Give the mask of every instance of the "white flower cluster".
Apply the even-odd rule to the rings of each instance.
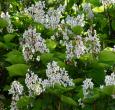
[[[71,40],[70,42],[66,43],[66,56],[67,62],[68,60],[71,61],[74,56],[73,49],[74,47]]]
[[[44,2],[38,1],[40,2],[36,2],[34,6],[33,4],[31,7],[25,9],[25,12],[29,14],[31,16],[32,16],[33,19],[37,22],[44,24],[46,28],[51,28],[53,29],[57,28],[60,21],[61,15],[62,17],[62,12],[63,12],[65,8],[66,7],[61,5],[56,9],[49,9],[47,13],[46,14],[44,9],[45,7],[45,2],[43,1]]]
[[[69,14],[66,19],[65,18],[67,25],[68,23],[71,27],[78,26],[84,27],[85,23],[84,18],[84,14],[80,15],[76,16],[78,17],[71,17]]]
[[[82,100],[81,98],[79,100],[78,98],[79,107],[80,105],[83,109],[85,106],[85,105]]]
[[[115,52],[115,44],[112,49],[113,52]]]
[[[29,30],[25,30],[25,32],[23,34],[23,38],[21,43],[23,50],[22,50],[24,58],[26,61],[33,60],[34,60],[34,56],[36,52],[44,53],[45,52],[49,52],[49,49],[46,47],[45,40],[42,38],[40,33],[37,33],[35,27],[34,29],[30,28],[27,29]],[[41,60],[39,59],[41,58],[37,57],[38,60]]]
[[[88,18],[90,18],[90,19],[94,17],[94,16],[93,12],[91,8],[91,4],[89,3],[85,3],[84,5],[83,3],[83,7],[84,13],[85,11],[88,15],[87,14]]]
[[[57,64],[57,62],[53,61],[49,63],[48,63],[46,71],[46,77],[47,75],[48,79],[41,80],[43,79],[39,78],[35,73],[34,75],[34,72],[28,70],[28,73],[26,74],[25,83],[29,91],[29,96],[38,95],[39,95],[47,89],[45,88],[48,88],[54,86],[55,84],[59,84],[65,86],[65,87],[70,86],[74,86],[73,80],[70,78],[69,77],[67,71],[66,72],[65,68],[60,68]]]
[[[45,24],[46,28],[50,28],[55,29],[57,28],[60,22],[60,18],[62,17],[62,12],[63,12],[65,8],[66,7],[61,5],[56,9],[49,9],[46,15],[45,20],[46,18],[46,23]]]
[[[11,109],[9,110],[19,110],[17,107],[17,102],[22,94],[23,94],[23,86],[17,81],[13,81],[11,85],[11,89],[9,90],[9,94],[12,94],[12,101],[10,107]]]
[[[26,7],[24,11],[30,15],[31,17],[32,15],[32,17],[36,22],[43,23],[44,25],[45,21],[45,10],[44,12],[45,4],[43,0],[43,2],[39,1],[40,2],[36,2],[35,5],[30,6],[32,7],[27,8]]]
[[[32,96],[34,92],[34,95],[39,95],[43,92],[42,83],[42,79],[38,78],[39,77],[35,74],[34,73],[34,72],[28,70],[28,73],[26,74],[25,83],[27,87],[29,90],[29,96]]]
[[[93,33],[91,29],[90,29],[87,31],[88,35],[85,39],[85,43],[86,42],[88,46],[87,47],[87,52],[94,53],[99,53],[100,51],[101,46],[99,38],[98,39],[96,31],[95,29]]]
[[[104,5],[106,5],[115,4],[115,0],[100,0],[100,2]]]
[[[93,80],[89,78],[85,78],[87,79],[83,81],[83,86],[82,84],[83,90],[83,91],[84,98],[88,98],[87,97],[90,93],[93,88],[94,85],[92,81],[90,80]]]
[[[66,59],[71,61],[73,57],[81,58],[80,57],[80,56],[86,53],[86,48],[83,42],[83,41],[82,37],[78,35],[75,39],[75,45],[72,44],[72,41],[71,41],[68,43],[66,43]]]
[[[9,13],[7,11],[6,13],[2,12],[1,14],[1,18],[2,18],[7,21],[8,25],[7,27],[7,31],[10,33],[13,33],[14,32],[13,25],[12,25]]]
[[[114,72],[110,74],[112,75],[106,75],[105,78],[105,85],[107,86],[111,85],[115,85],[115,73]]]
[[[50,80],[51,85],[55,85],[56,83],[62,85],[66,87],[68,86],[72,86],[75,84],[73,83],[71,78],[69,78],[67,71],[66,72],[65,68],[60,68],[57,64],[57,62],[53,61],[49,63],[48,63],[46,71],[46,77],[47,75],[49,82]]]
[[[75,56],[77,56],[77,58],[80,58],[80,56],[86,53],[86,48],[84,44],[81,36],[77,36],[76,39],[76,45],[73,47],[75,48],[74,51]]]

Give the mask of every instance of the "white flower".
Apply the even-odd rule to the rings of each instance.
[[[80,56],[86,53],[86,47],[85,47],[81,36],[77,36],[76,39],[76,43],[74,47],[74,53],[76,57],[77,55],[77,58],[80,58]]]
[[[83,108],[85,107],[84,103],[83,103],[81,98],[79,99],[78,100],[79,105]]]
[[[115,0],[100,0],[100,1],[103,5],[107,5],[114,4],[115,2]]]
[[[66,43],[66,59],[70,61],[71,61],[73,57],[81,58],[80,57],[80,56],[85,54],[86,52],[86,46],[84,44],[82,37],[78,35],[75,39],[75,43],[73,46],[72,41]]]
[[[68,15],[66,19],[66,23],[70,25],[71,27],[78,26],[84,27],[85,23],[84,18],[84,14],[80,15],[76,16],[78,17],[71,17]]]
[[[23,86],[17,81],[13,81],[11,85],[11,87],[9,91],[9,94],[12,94],[12,101],[10,106],[10,110],[19,110],[17,106],[17,102],[20,98],[20,97],[23,93]]]
[[[69,86],[73,86],[74,84],[71,78],[69,78],[67,71],[66,72],[65,68],[60,68],[57,64],[57,62],[53,61],[49,63],[48,63],[46,71],[46,75],[48,78],[48,79],[52,86],[54,86],[56,83],[62,85],[66,87]]]
[[[32,17],[36,22],[43,23],[45,22],[45,11],[44,10],[45,6],[45,2],[43,1],[44,2],[38,1],[40,2],[36,2],[35,5],[30,6],[32,7],[27,8],[26,7],[24,11],[30,15],[31,17],[32,15]]]
[[[92,81],[91,80],[93,79],[87,78],[83,81],[83,83],[82,88],[83,86],[83,94],[85,99],[89,94],[91,90],[92,90],[94,85]]]
[[[96,54],[100,52],[101,46],[99,38],[98,39],[96,31],[95,29],[93,33],[91,29],[90,29],[87,31],[88,35],[85,39],[85,41],[87,45],[87,52],[93,53],[97,53]]]
[[[14,31],[13,26],[11,22],[11,19],[9,18],[11,18],[8,12],[4,13],[2,11],[1,16],[1,18],[5,19],[8,23],[7,30],[9,33],[13,33]]]
[[[66,44],[66,59],[70,61],[71,61],[74,56],[74,55],[73,51],[74,47],[72,43],[72,41],[71,41],[67,43]]]
[[[89,3],[84,3],[83,6],[83,10],[86,12],[90,11],[91,7],[91,4]]]
[[[110,74],[112,75],[106,75],[105,78],[105,85],[107,86],[111,85],[115,85],[115,73],[114,72]]]
[[[44,24],[46,28],[50,28],[54,29],[57,28],[58,25],[60,21],[60,19],[62,15],[61,13],[64,11],[65,7],[65,6],[60,5],[57,9],[49,9],[47,13],[46,14],[44,10],[45,6],[45,2],[43,1],[44,2],[38,1],[40,2],[36,2],[34,6],[33,4],[31,7],[25,9],[25,12],[29,14],[34,20],[34,21]]]
[[[112,49],[113,52],[115,52],[115,44]]]
[[[21,82],[15,81],[13,81],[11,85],[11,89],[9,90],[9,94],[15,94],[22,95],[23,90],[23,86],[19,83]]]
[[[54,9],[49,9],[45,17],[46,20],[45,23],[46,28],[50,28],[55,29],[57,28],[60,22],[60,19],[62,15],[63,10],[64,12],[65,6],[60,5],[56,10]]]
[[[42,84],[42,79],[41,78],[37,78],[39,77],[35,74],[34,73],[34,72],[28,70],[28,73],[26,74],[25,83],[29,90],[29,96],[32,96],[34,92],[35,95],[40,95],[43,91],[42,87],[43,89]]]
[[[25,30],[24,34],[23,32],[23,37],[21,43],[23,49],[22,50],[23,55],[25,60],[28,61],[30,60],[34,60],[34,57],[35,53],[39,52],[42,53],[49,52],[49,50],[47,48],[45,43],[46,41],[42,38],[40,33],[37,33],[35,27],[34,29],[32,28],[28,28],[28,30]]]

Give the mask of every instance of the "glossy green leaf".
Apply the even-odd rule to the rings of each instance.
[[[12,64],[16,64],[21,63],[19,64],[24,63],[24,59],[22,55],[22,53],[17,50],[12,50],[14,51],[10,51],[6,56],[6,61],[10,62]]]
[[[14,34],[13,34],[7,34],[4,36],[4,40],[5,42],[9,42],[16,37],[15,36]]]
[[[100,13],[104,12],[104,6],[99,6],[101,7],[96,7],[92,9],[94,11],[92,12]]]
[[[26,64],[13,64],[15,65],[8,66],[6,69],[8,70],[9,74],[11,77],[16,76],[25,76],[25,75],[27,71],[28,67]]]
[[[53,54],[49,53],[46,53],[42,54],[40,58],[43,63],[43,64],[47,64],[49,62],[53,60]]]
[[[0,19],[0,28],[8,27],[6,26],[8,25],[7,21],[1,18]]]
[[[47,39],[46,42],[47,47],[50,49],[55,49],[57,44],[56,42],[50,39]]]
[[[83,29],[81,26],[76,26],[72,28],[73,32],[78,35],[80,35],[82,33]]]
[[[100,55],[99,56],[99,62],[104,63],[110,66],[113,66],[111,65],[115,64],[115,52],[113,52],[111,48],[111,50],[104,49],[106,50],[101,51]]]
[[[31,97],[27,96],[22,96],[17,103],[17,105],[19,108],[23,108],[24,110],[24,108],[27,109],[27,105],[31,104]]]
[[[76,100],[75,102],[71,97],[69,97],[62,95],[61,97],[61,101],[65,103],[70,105],[77,106]]]

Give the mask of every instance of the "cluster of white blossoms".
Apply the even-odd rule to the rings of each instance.
[[[115,73],[114,72],[110,74],[112,75],[106,75],[105,78],[105,85],[107,86],[111,85],[115,85]]]
[[[100,89],[103,89],[104,87],[105,86],[115,86],[115,72],[111,73],[111,75],[106,75],[105,78],[105,85],[102,85],[101,84]],[[111,95],[114,100],[115,98],[115,93],[114,93]]]
[[[115,52],[115,44],[112,49],[113,52]]]
[[[100,52],[101,46],[99,38],[97,36],[96,30],[92,31],[91,29],[88,29],[87,34],[88,32],[88,35],[85,39],[85,40],[87,47],[87,52],[93,53],[97,53],[96,54]]]
[[[84,98],[88,98],[87,97],[91,92],[92,88],[93,89],[94,84],[91,80],[93,79],[87,78],[83,81],[83,83],[82,88],[83,86],[83,92]]]
[[[7,11],[6,13],[2,12],[1,14],[1,18],[2,18],[7,21],[8,24],[7,29],[8,33],[13,33],[14,32],[13,25],[12,25],[9,13]]]
[[[51,85],[54,86],[55,84],[59,84],[65,86],[65,87],[70,86],[74,86],[74,84],[71,78],[69,78],[68,72],[64,69],[66,68],[60,68],[57,64],[57,62],[53,61],[49,63],[48,63],[46,71],[46,77],[47,75],[49,82],[50,80]]]
[[[53,29],[57,28],[60,22],[60,19],[62,15],[63,10],[64,12],[65,6],[60,5],[57,9],[50,8],[46,13],[45,10],[45,2],[43,1],[38,1],[40,2],[36,2],[35,5],[30,6],[32,7],[27,8],[26,7],[24,11],[30,15],[34,20],[35,21],[39,23],[40,23],[44,24],[46,28],[52,28]]]
[[[71,40],[69,43],[66,43],[66,59],[68,60],[72,60],[73,56],[74,57],[80,58],[80,56],[85,54],[86,52],[86,48],[83,42],[83,40],[81,36],[79,35],[76,37],[75,38],[74,46]]]
[[[85,106],[85,105],[82,100],[81,98],[79,100],[78,98],[79,107],[80,105],[83,109]]]
[[[19,83],[21,82],[15,81],[13,81],[11,85],[11,87],[9,91],[9,94],[12,94],[12,101],[10,106],[10,110],[19,110],[17,106],[17,102],[20,98],[21,95],[22,97],[23,91],[23,86]]]
[[[34,29],[32,28],[28,28],[28,30],[25,30],[24,34],[23,32],[23,38],[21,42],[22,47],[23,49],[22,50],[24,58],[26,61],[33,60],[34,60],[34,57],[35,53],[39,52],[42,53],[49,52],[49,50],[46,45],[45,43],[45,39],[42,38],[40,33],[37,33],[35,27]],[[37,57],[38,60],[41,58]]]
[[[31,17],[32,15],[32,17],[36,22],[43,23],[44,25],[45,21],[45,10],[44,12],[45,4],[43,0],[43,2],[39,1],[40,2],[36,2],[35,5],[30,6],[32,7],[27,8],[26,7],[24,11],[30,15]]]
[[[34,72],[28,70],[28,73],[26,74],[25,83],[27,87],[29,90],[29,96],[38,95],[39,95],[43,92],[42,83],[42,79],[41,78],[37,78],[39,77],[35,74],[34,73]]]
[[[67,60],[71,61],[74,56],[73,49],[74,47],[71,40],[70,42],[66,43],[66,60],[69,61]]]
[[[84,27],[85,23],[84,18],[84,14],[79,15],[81,14],[77,15],[77,17],[71,17],[69,14],[65,20],[67,24],[69,24],[71,27],[78,26]]]
[[[75,43],[76,41],[76,43],[74,47],[74,53],[76,57],[77,55],[77,58],[80,58],[80,56],[85,54],[86,52],[86,48],[84,44],[81,36],[77,36],[76,39]]]
[[[90,17],[90,19],[94,17],[94,16],[93,12],[91,8],[91,4],[90,3],[87,3],[83,4],[83,8],[84,12],[86,12],[89,19]]]
[[[104,5],[106,5],[115,4],[115,0],[100,0],[100,2]]]
[[[29,96],[38,95],[39,95],[47,89],[45,88],[52,87],[56,84],[59,84],[64,86],[65,87],[70,86],[74,86],[73,80],[70,78],[69,77],[69,76],[66,70],[64,69],[66,68],[60,68],[57,64],[57,62],[53,61],[47,64],[46,74],[47,78],[47,79],[42,80],[42,79],[37,76],[37,74],[33,74],[35,73],[29,70],[28,71],[26,75],[25,82],[26,85],[29,91]]]
[[[48,10],[48,11],[45,17],[46,21],[45,24],[46,28],[50,28],[54,29],[58,28],[58,27],[60,23],[60,19],[62,16],[62,14],[65,8],[66,7],[61,5],[56,9],[52,9],[52,8]]]

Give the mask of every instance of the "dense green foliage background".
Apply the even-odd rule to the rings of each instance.
[[[46,77],[45,74],[47,63],[54,60],[58,63],[60,67],[64,67],[68,72],[70,77],[74,79],[75,86],[71,87],[65,87],[58,85],[53,86],[55,87],[50,88],[45,92],[33,98],[26,95],[26,91],[24,96],[19,100],[18,105],[20,109],[18,110],[115,110],[115,99],[112,99],[111,95],[115,93],[115,85],[105,87],[101,90],[99,86],[104,84],[104,79],[106,75],[110,75],[113,72],[115,72],[115,53],[112,49],[115,44],[115,5],[110,5],[106,7],[102,6],[99,0],[45,0],[47,9],[51,7],[57,7],[61,4],[67,3],[66,9],[63,15],[63,19],[68,15],[75,16],[83,12],[84,14],[81,3],[86,2],[90,3],[94,14],[94,19],[85,19],[86,23],[85,28],[79,27],[73,29],[73,33],[76,35],[82,35],[84,36],[86,31],[92,26],[96,30],[100,40],[101,44],[101,50],[99,54],[86,54],[82,56],[78,59],[79,58],[74,58],[71,62],[66,60],[65,47],[59,44],[59,39],[53,40],[52,41],[50,37],[55,34],[59,30],[53,29],[46,29],[43,24],[38,23],[34,21],[31,17],[21,12],[27,7],[31,6],[33,4],[39,0],[0,0],[0,13],[4,12],[8,12],[11,16],[11,20],[13,27],[15,31],[12,33],[8,33],[7,28],[8,24],[6,20],[0,18],[0,29],[3,29],[0,33],[0,110],[4,105],[5,110],[10,110],[11,97],[8,93],[9,88],[10,90],[10,85],[12,81],[17,80],[24,85],[24,81],[27,70],[29,68],[36,73],[39,77],[44,78]],[[27,62],[25,61],[22,53],[22,49],[20,45],[20,40],[24,32],[30,25],[36,27],[37,31],[41,33],[46,41],[47,45],[50,50],[50,53],[44,53],[40,55],[40,62],[32,61]],[[85,78],[91,78],[95,85],[94,84],[93,94],[84,100],[83,101],[86,107],[82,108],[78,102],[79,98],[83,98],[82,83]],[[79,11],[76,11],[72,8],[75,3],[76,5],[76,10],[78,7]],[[32,101],[34,107],[28,107]],[[75,67],[74,62],[78,62]],[[98,60],[97,58],[98,55]]]

